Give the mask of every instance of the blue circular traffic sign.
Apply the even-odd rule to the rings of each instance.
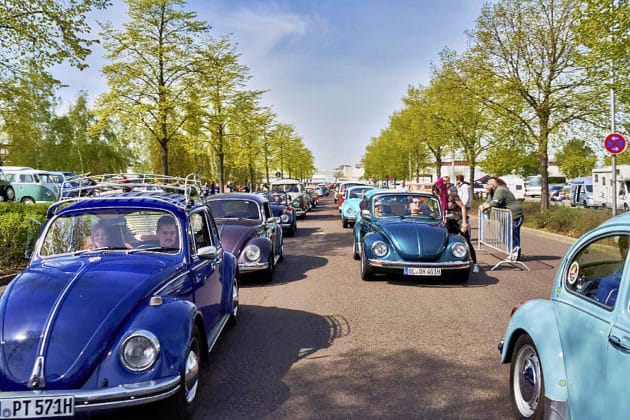
[[[607,151],[612,154],[617,154],[621,153],[625,150],[626,146],[626,142],[625,138],[621,135],[617,133],[612,133],[605,138],[604,145]]]

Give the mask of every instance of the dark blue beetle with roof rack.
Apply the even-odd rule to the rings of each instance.
[[[0,401],[3,417],[52,417],[157,402],[156,416],[167,418],[188,418],[196,407],[201,364],[208,361],[209,353],[224,327],[235,322],[240,303],[235,257],[221,246],[217,227],[208,206],[194,195],[198,188],[194,177],[182,178],[164,177],[147,183],[135,178],[119,189],[121,178],[77,183],[91,189],[94,195],[63,200],[49,207],[47,220],[34,247],[28,267],[11,282],[0,300],[0,332],[3,344],[0,348]],[[146,191],[135,191],[143,185],[153,187]]]

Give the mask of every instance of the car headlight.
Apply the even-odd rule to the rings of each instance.
[[[295,198],[292,202],[293,207],[298,208],[302,207],[301,206],[301,202],[299,198]]]
[[[346,210],[346,215],[351,218],[356,216],[356,211],[352,208],[350,208]]]
[[[283,213],[280,218],[283,223],[285,223],[289,221],[289,215],[285,213]]]
[[[244,251],[245,258],[251,261],[255,261],[259,259],[261,254],[260,249],[258,246],[254,245],[248,245]]]
[[[124,341],[121,347],[120,359],[123,365],[128,369],[135,372],[146,370],[150,368],[156,361],[160,352],[160,346],[159,341],[153,333],[145,330],[139,330],[134,332],[128,337]]]
[[[465,244],[461,243],[457,243],[452,246],[451,253],[457,258],[462,258],[466,256],[468,252],[467,246]]]
[[[372,250],[375,256],[380,257],[386,256],[388,252],[388,248],[387,246],[384,242],[380,241],[376,241],[372,246]]]

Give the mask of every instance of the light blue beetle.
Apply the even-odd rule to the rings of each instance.
[[[359,204],[361,201],[365,192],[375,189],[375,187],[367,185],[358,185],[356,186],[348,187],[345,194],[344,200],[341,207],[340,213],[343,228],[347,228],[350,225],[354,225],[360,214]]]
[[[573,244],[564,258],[556,275],[549,300],[530,300],[515,308],[503,339],[499,344],[503,363],[510,363],[510,393],[515,414],[518,418],[573,419],[626,419],[630,414],[630,315],[629,300],[630,266],[627,262],[628,238],[630,234],[630,213],[625,213],[607,221],[584,235]]]

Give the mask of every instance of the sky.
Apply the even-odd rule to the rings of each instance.
[[[439,52],[446,47],[459,53],[469,48],[465,31],[474,29],[485,0],[193,0],[186,3],[186,9],[197,13],[197,19],[205,21],[212,26],[211,33],[216,39],[228,35],[241,54],[240,63],[249,67],[251,77],[247,89],[269,91],[262,97],[262,104],[271,107],[277,116],[277,122],[293,125],[304,144],[313,153],[317,170],[331,170],[343,165],[358,165],[371,139],[387,128],[390,116],[402,108],[402,101],[409,85],[427,85],[430,80],[432,64],[439,64]],[[97,45],[87,60],[88,69],[81,71],[65,66],[56,67],[52,73],[67,86],[61,90],[62,107],[72,105],[81,91],[86,92],[91,103],[108,88],[100,69],[104,63],[102,48]],[[89,21],[110,21],[116,28],[128,20],[126,2],[113,0],[113,5],[104,11],[89,14]],[[97,37],[100,29],[95,22],[93,35]]]

